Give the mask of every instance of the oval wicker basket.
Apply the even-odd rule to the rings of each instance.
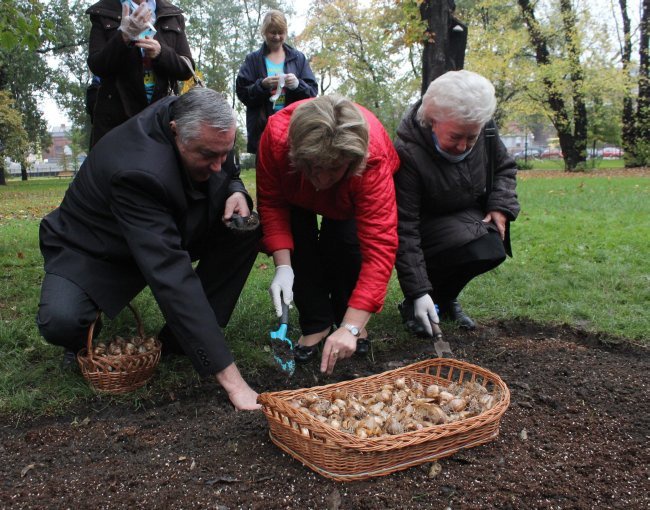
[[[498,436],[500,419],[509,405],[510,395],[508,388],[499,376],[481,367],[453,359],[435,358],[371,376],[324,386],[260,394],[258,400],[269,424],[269,434],[273,443],[307,466],[325,477],[340,481],[361,480],[376,476],[381,476],[451,455],[461,449],[465,449],[491,441]],[[384,384],[394,381],[397,377],[408,377],[425,385],[434,384],[449,386],[452,382],[461,383],[469,381],[481,384],[495,395],[496,403],[493,408],[476,416],[456,422],[428,427],[421,430],[394,435],[363,439],[349,433],[335,429],[304,412],[291,406],[290,401],[307,393],[315,393],[328,399],[334,390],[342,389],[363,395],[378,392]]]
[[[145,353],[97,356],[93,355],[93,334],[96,323],[101,315],[101,311],[99,311],[95,320],[90,326],[87,339],[87,346],[77,354],[77,360],[83,376],[90,384],[92,388],[98,391],[115,394],[127,393],[144,385],[152,377],[161,355],[161,342],[156,339],[156,347]],[[138,313],[132,305],[128,305],[136,320],[138,336],[144,339],[144,329]]]

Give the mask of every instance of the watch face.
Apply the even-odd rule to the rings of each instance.
[[[359,336],[360,332],[359,328],[355,326],[349,325],[347,325],[343,326],[350,331],[354,336]]]

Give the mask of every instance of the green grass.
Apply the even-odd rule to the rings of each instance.
[[[521,318],[556,324],[567,323],[592,332],[602,332],[647,344],[650,331],[650,268],[648,242],[650,227],[650,179],[642,177],[611,177],[588,175],[533,177],[521,171],[518,189],[523,212],[512,228],[514,257],[495,270],[474,280],[460,297],[467,312],[480,321]],[[47,345],[40,337],[34,322],[43,272],[38,243],[38,225],[41,217],[58,204],[69,182],[55,179],[35,179],[27,182],[11,181],[0,190],[0,415],[11,415],[15,418],[62,413],[85,404],[101,407],[111,402],[143,407],[161,395],[182,391],[198,380],[187,360],[181,359],[161,364],[158,374],[146,388],[122,397],[96,396],[77,373],[62,373],[58,368],[62,349]],[[275,321],[267,289],[273,274],[272,260],[260,254],[226,333],[239,365],[248,376],[272,362],[265,348],[267,336]],[[402,297],[393,275],[384,311],[373,319],[370,326],[374,339],[406,338],[395,305]],[[135,300],[147,331],[154,334],[164,321],[150,293],[146,290]],[[123,333],[134,325],[126,310],[115,320],[108,323],[103,334]],[[246,171],[243,177],[250,190],[254,192],[254,172]],[[292,323],[296,324],[295,309],[292,313]],[[297,338],[298,333],[294,327],[291,335]]]

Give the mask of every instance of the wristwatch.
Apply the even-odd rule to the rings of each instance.
[[[346,323],[342,323],[341,326],[342,327],[346,329],[354,336],[358,338],[360,335],[361,331],[359,327]]]

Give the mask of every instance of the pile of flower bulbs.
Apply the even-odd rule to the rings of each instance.
[[[156,340],[152,337],[145,338],[135,337],[127,340],[117,335],[110,343],[98,342],[93,349],[93,355],[99,357],[108,355],[112,356],[142,354],[153,350],[157,348]]]
[[[446,387],[434,384],[425,387],[418,381],[400,377],[391,384],[386,384],[375,394],[361,395],[338,389],[332,392],[330,398],[325,398],[315,393],[309,393],[290,401],[293,407],[311,415],[320,421],[336,429],[353,434],[363,439],[391,435],[396,435],[436,425],[450,423],[475,416],[494,407],[498,399],[483,386],[474,382],[459,384],[453,383]],[[302,433],[309,436],[309,430],[302,428]]]

